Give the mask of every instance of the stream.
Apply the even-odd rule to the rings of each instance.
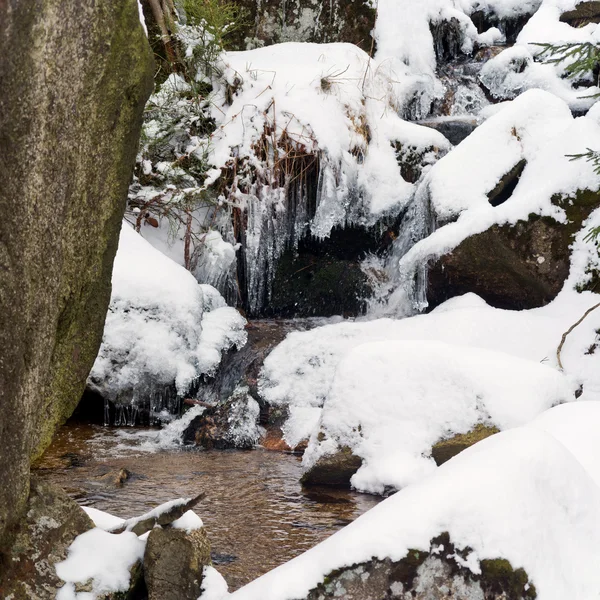
[[[157,435],[157,429],[127,428],[112,428],[68,422],[56,436],[51,446],[36,465],[37,475],[60,486],[81,505],[93,507],[123,518],[139,515],[166,501],[205,492],[206,497],[195,510],[202,517],[212,544],[213,563],[234,590],[316,545],[378,503],[382,498],[336,489],[305,489],[298,483],[302,471],[300,456],[258,449],[247,451],[211,451],[161,448],[151,442]],[[114,483],[122,468],[130,474],[122,484]]]

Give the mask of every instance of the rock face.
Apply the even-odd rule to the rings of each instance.
[[[372,600],[382,598],[389,600],[445,600],[449,598],[456,600],[530,600],[536,598],[536,591],[523,569],[514,570],[508,561],[501,559],[480,561],[481,575],[476,575],[458,563],[469,551],[457,552],[446,533],[431,542],[431,549],[428,553],[411,550],[405,558],[399,561],[373,559],[369,562],[351,566],[330,574],[323,583],[309,593],[307,600],[323,600],[342,597],[346,600]]]
[[[498,308],[518,310],[544,306],[553,300],[561,290],[569,273],[570,263],[570,245],[574,234],[600,200],[598,193],[584,191],[569,199],[556,198],[555,202],[566,210],[568,222],[564,225],[552,219],[533,216],[527,221],[521,221],[514,225],[494,226],[484,232],[467,238],[451,252],[441,257],[429,267],[427,298],[431,309],[450,298],[470,292],[476,293],[491,305]]]
[[[152,88],[152,57],[139,18],[135,0],[109,0],[99,3],[63,2],[59,0],[0,1],[0,80],[3,84],[0,99],[0,249],[0,347],[0,446],[2,450],[0,504],[0,548],[7,545],[9,529],[19,519],[28,497],[30,460],[38,456],[48,444],[55,429],[75,409],[99,346],[110,293],[111,271],[130,177],[133,169],[144,104]]]
[[[0,597],[15,600],[33,600],[54,598],[58,590],[65,583],[56,576],[54,564],[65,559],[67,555],[67,549],[77,536],[93,528],[94,524],[83,510],[60,489],[50,484],[32,478],[26,516],[18,525],[10,552],[5,555],[3,564],[0,565]]]
[[[330,3],[319,0],[242,0],[236,2],[245,8],[248,26],[244,32],[245,39],[239,40],[238,46],[263,44],[267,45],[283,42],[347,42],[356,44],[368,52],[372,46],[371,32],[375,23],[376,12],[368,0],[334,0]]]
[[[152,530],[148,538],[144,559],[144,575],[148,591],[148,600],[195,600],[201,595],[202,575],[204,567],[210,565],[210,545],[204,527],[188,533],[184,529],[164,528],[157,527]]]

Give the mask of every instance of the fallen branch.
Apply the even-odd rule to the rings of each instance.
[[[563,370],[563,366],[561,360],[561,353],[564,345],[569,334],[578,326],[583,322],[588,315],[596,309],[600,307],[600,303],[597,304],[588,309],[577,322],[572,325],[562,336],[562,338],[557,350],[557,359],[558,365],[561,371]]]

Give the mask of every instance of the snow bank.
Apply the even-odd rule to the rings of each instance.
[[[337,367],[331,388],[322,410],[317,434],[314,430],[302,463],[308,468],[322,456],[334,452],[345,445],[363,460],[363,464],[350,483],[358,490],[382,494],[387,487],[400,489],[434,470],[436,466],[430,455],[432,446],[439,441],[460,433],[467,433],[480,423],[505,429],[522,425],[553,405],[574,399],[574,388],[563,375],[550,367],[500,353],[435,342],[413,341],[390,341],[362,344],[347,353]]]
[[[218,366],[222,352],[246,344],[245,321],[237,311],[226,306],[224,301],[213,287],[199,285],[191,274],[154,248],[128,226],[124,225],[121,232],[119,248],[114,264],[111,301],[106,321],[102,346],[90,375],[89,384],[111,400],[143,398],[155,390],[175,383],[179,395],[185,394],[194,380],[202,374],[212,374]]]
[[[202,586],[202,592],[200,598],[197,600],[225,600],[229,595],[228,590],[228,586],[225,580],[215,568],[211,566],[204,567]]]
[[[303,597],[333,570],[375,558],[399,560],[411,549],[428,551],[431,539],[446,531],[457,548],[472,548],[468,564],[476,573],[479,559],[507,558],[514,568],[524,568],[535,586],[539,600],[588,600],[594,597],[600,585],[600,574],[597,568],[600,553],[600,492],[593,472],[588,472],[568,446],[562,444],[566,436],[575,441],[581,434],[588,438],[590,417],[597,418],[597,403],[593,411],[582,410],[588,403],[576,403],[553,409],[541,418],[560,419],[551,412],[561,410],[560,418],[565,422],[562,440],[534,425],[500,433],[473,446],[438,469],[430,476],[394,495],[321,544],[232,594],[232,600],[278,600]],[[594,460],[599,462],[596,445]]]

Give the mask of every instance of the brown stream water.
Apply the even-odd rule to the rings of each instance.
[[[380,501],[377,497],[336,489],[303,489],[299,482],[301,471],[300,457],[258,449],[251,451],[232,451],[172,450],[144,451],[144,441],[153,431],[68,424],[60,430],[51,446],[36,466],[38,475],[60,485],[78,502],[126,518],[141,514],[163,502],[180,497],[190,497],[204,491],[207,497],[194,509],[202,517],[212,544],[213,562],[228,582],[231,590],[236,589],[315,545],[353,520]],[[132,474],[120,487],[113,481],[121,468]]]

